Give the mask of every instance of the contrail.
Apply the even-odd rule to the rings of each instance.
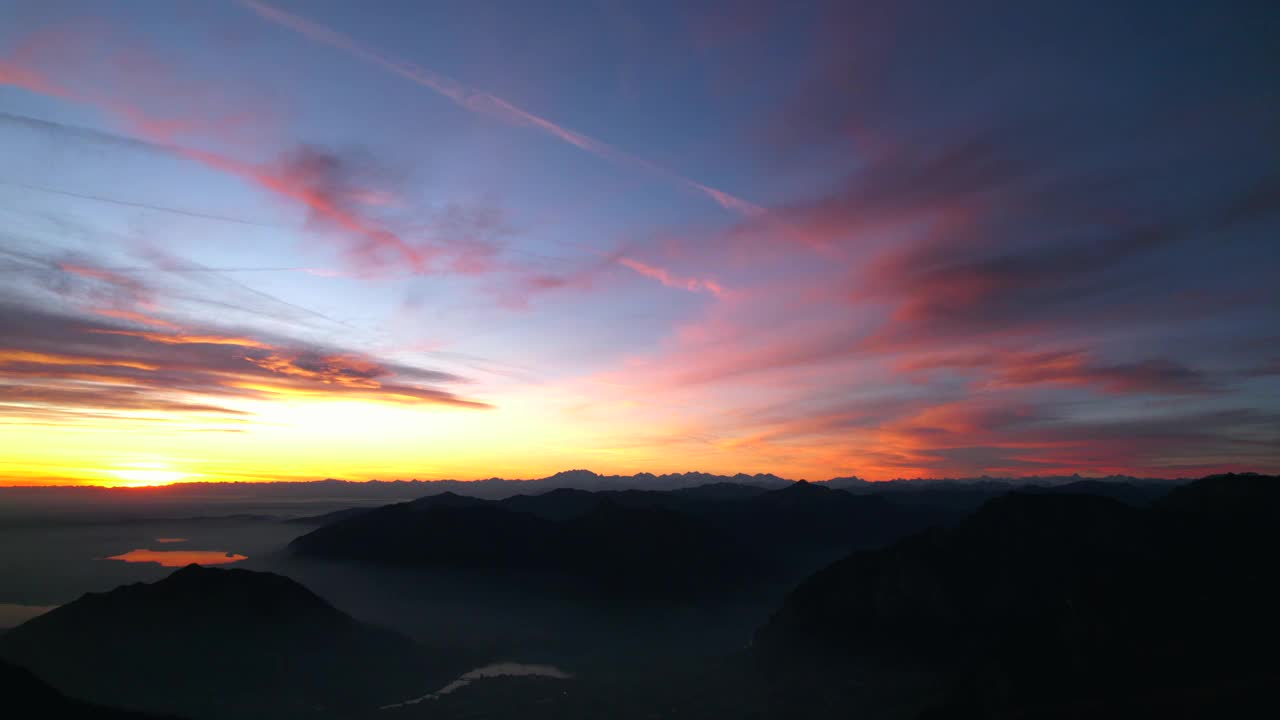
[[[271,272],[308,272],[311,268],[297,267],[210,267],[188,268],[162,268],[133,266],[111,267],[95,267],[90,269],[105,272],[125,274],[153,274],[198,273],[215,274],[224,273]],[[33,272],[48,271],[46,267],[16,266],[12,267],[0,267],[0,272]]]
[[[267,228],[276,226],[265,223],[223,215],[204,213],[141,202],[131,201],[116,198],[76,192],[49,187],[6,180],[0,180],[0,185],[19,188],[26,190],[52,194],[116,205],[160,212],[194,218],[225,222]]]
[[[125,122],[133,129],[146,137],[145,145],[201,164],[208,168],[238,177],[259,187],[300,204],[345,230],[364,238],[371,247],[392,249],[407,260],[416,273],[427,270],[427,256],[392,232],[375,226],[363,218],[340,207],[327,196],[272,169],[241,162],[210,152],[172,143],[168,134],[157,130],[152,119],[138,109],[112,100],[75,93],[47,80],[38,73],[22,67],[10,67],[0,64],[0,85],[12,85],[31,92],[74,102],[91,104]],[[102,133],[88,132],[92,136],[102,136]],[[5,115],[3,119],[10,120],[12,116]],[[54,123],[35,123],[47,126]]]
[[[152,142],[133,137],[129,137],[83,127],[65,124],[23,115],[0,112],[0,122],[23,126],[29,129],[78,136],[83,139],[108,144],[135,148],[160,153],[170,153],[169,149]],[[62,97],[67,97],[65,93],[60,95],[49,91],[46,87],[33,83],[28,85],[20,84],[15,85],[30,91]],[[5,84],[5,78],[0,75],[0,84]]]
[[[684,177],[666,168],[621,150],[601,141],[563,127],[551,121],[527,111],[497,96],[470,88],[454,80],[416,65],[388,59],[359,44],[350,37],[301,17],[256,0],[235,0],[264,19],[294,31],[316,42],[339,49],[446,97],[461,107],[476,113],[494,116],[513,124],[535,128],[562,141],[612,162],[641,169],[665,178],[685,188],[710,198],[721,206],[747,216],[763,215],[765,209],[741,198]]]

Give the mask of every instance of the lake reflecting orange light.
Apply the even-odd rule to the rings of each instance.
[[[148,562],[157,563],[165,567],[184,567],[190,564],[210,565],[227,564],[246,560],[247,556],[221,551],[191,551],[187,550],[155,551],[148,549],[135,549],[125,553],[105,558],[109,560],[116,560],[135,563],[143,563]]]

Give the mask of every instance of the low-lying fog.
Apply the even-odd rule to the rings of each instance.
[[[274,519],[210,518],[131,520],[86,523],[80,519],[54,515],[42,517],[40,524],[0,524],[0,576],[6,579],[0,590],[0,603],[33,606],[54,606],[73,600],[83,593],[105,591],[129,582],[152,582],[168,574],[175,567],[194,561],[203,564],[226,563],[228,552],[243,559],[226,566],[250,566],[250,562],[281,550],[293,538],[308,528]],[[152,558],[158,562],[141,562]]]
[[[473,571],[408,571],[299,560],[288,555],[286,544],[316,526],[289,521],[359,504],[380,504],[388,500],[358,501],[254,502],[251,497],[217,505],[113,504],[109,506],[8,505],[0,514],[0,628],[10,627],[88,592],[106,591],[126,583],[156,581],[189,562],[276,572],[290,576],[356,618],[396,629],[433,648],[467,650],[486,662],[551,663],[570,672],[587,665],[644,663],[680,652],[687,658],[742,648],[785,591],[784,586],[746,598],[657,609],[620,605],[615,598],[601,598],[571,582],[543,575]]]

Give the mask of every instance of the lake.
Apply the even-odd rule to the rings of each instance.
[[[480,679],[518,676],[531,677],[544,677],[556,679],[571,679],[572,675],[552,665],[546,665],[502,662],[488,665],[468,671],[447,685],[434,692],[409,700],[380,707],[384,710],[417,704],[426,700],[433,700],[456,691]]]
[[[247,556],[223,551],[169,550],[158,551],[147,549],[135,549],[128,552],[108,557],[103,559],[137,563],[157,563],[164,567],[184,567],[193,563],[203,565],[215,565],[228,564],[248,560]]]

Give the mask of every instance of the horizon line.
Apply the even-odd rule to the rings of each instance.
[[[644,471],[631,474],[602,474],[582,469],[573,469],[533,478],[507,478],[495,476],[469,479],[455,478],[399,478],[387,480],[376,478],[357,480],[330,477],[299,480],[182,480],[164,483],[142,484],[85,483],[81,482],[10,485],[0,480],[0,490],[41,489],[75,489],[150,490],[182,486],[233,485],[300,485],[324,483],[341,483],[349,485],[459,483],[463,484],[493,482],[516,483],[530,483],[546,481],[565,473],[578,472],[589,472],[597,478],[635,478],[644,474],[658,478],[678,476],[699,475],[730,479],[741,476],[750,478],[765,477],[793,483],[809,483],[824,484],[840,480],[855,480],[869,484],[900,482],[931,482],[1028,481],[1076,478],[1083,480],[1121,479],[1166,482],[1191,481],[1208,477],[1231,475],[1262,476],[1280,476],[1280,472],[1252,470],[1217,472],[1187,476],[1166,477],[1158,476],[1141,476],[1118,473],[1092,475],[1075,472],[1067,474],[946,476],[932,477],[897,477],[877,480],[851,475],[834,476],[824,479],[790,478],[772,473],[735,473],[731,475],[698,471],[655,473]]]

